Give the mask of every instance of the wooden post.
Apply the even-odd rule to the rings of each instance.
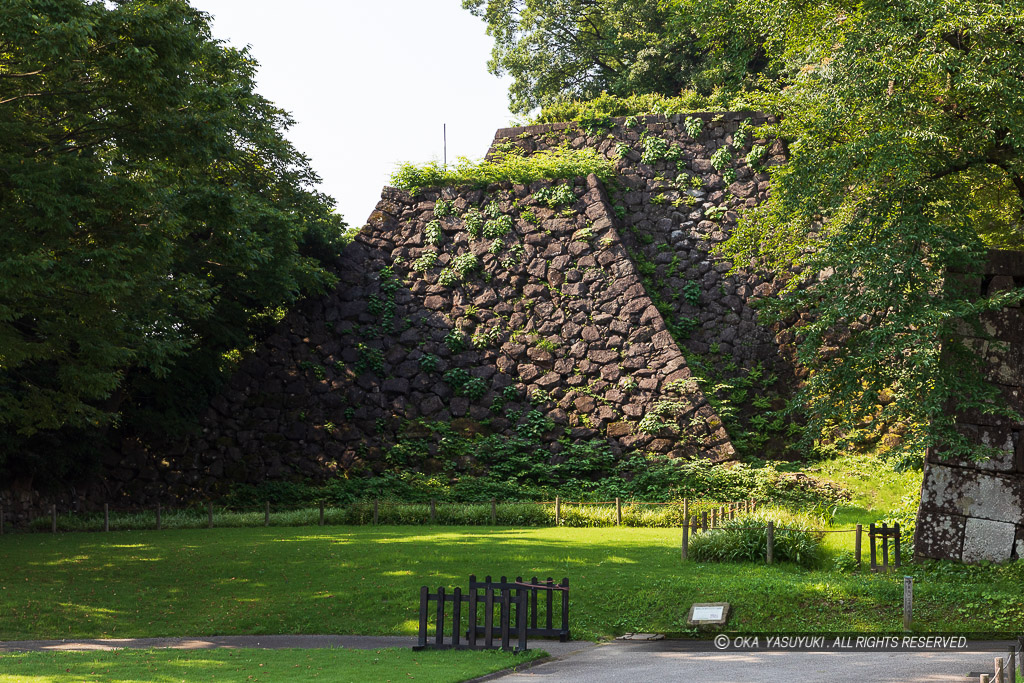
[[[709,521],[711,530],[716,528],[716,508],[711,508],[709,516]]]
[[[855,531],[855,557],[858,569],[861,569],[862,559],[862,524],[857,523]]]
[[[57,520],[56,505],[51,503],[51,515],[52,529],[52,533],[57,533]]]
[[[213,528],[213,503],[208,501],[208,528]]]
[[[268,499],[265,503],[265,515],[264,526],[269,526],[270,522],[270,502]]]
[[[990,676],[987,674],[981,674],[979,678],[979,683],[990,683]]]
[[[911,631],[913,598],[913,577],[909,576],[904,576],[904,588],[903,611],[903,627],[905,631]]]
[[[109,504],[104,502],[104,532],[109,532],[110,528],[109,527]]]
[[[555,505],[555,526],[560,526],[560,497],[556,496]]]
[[[374,499],[373,516],[373,524],[374,526],[378,525],[379,517],[379,499]]]
[[[620,500],[619,496],[615,498],[616,516],[616,524],[620,526],[622,525],[622,513]]]
[[[319,501],[319,515],[318,526],[324,526],[325,522],[325,504],[323,500]]]
[[[708,529],[708,515],[707,511],[702,511],[701,516],[701,528],[702,532],[706,532]]]
[[[436,522],[436,504],[435,499],[431,498],[430,501],[430,521],[432,524]]]
[[[492,498],[490,502],[491,502],[491,525],[496,526],[497,519],[496,510],[496,499]]]
[[[995,669],[994,674],[994,683],[1005,683],[1004,662],[1003,657],[996,657],[994,660]]]
[[[161,531],[162,527],[162,508],[160,503],[157,503],[156,510],[156,529]]]
[[[753,498],[751,498],[751,511],[752,513],[756,512],[757,501]]]
[[[688,554],[689,519],[684,516],[682,533],[681,556],[681,560],[687,560]]]
[[[872,571],[875,571],[877,567],[877,563],[875,541],[875,527],[873,523],[869,525],[869,535],[870,553],[870,566]]]
[[[1016,647],[1011,645],[1009,649],[1008,670],[1009,674],[1008,678],[1010,683],[1016,683],[1016,673],[1017,669],[1016,658]]]
[[[882,552],[883,559],[882,562],[882,568],[884,572],[889,572],[889,557],[887,533],[888,529],[887,525],[883,522],[881,526]]]
[[[689,503],[687,498],[683,498],[683,516],[684,520],[689,519]]]
[[[894,535],[895,540],[894,545],[894,566],[897,568],[901,567],[900,556],[901,541],[900,536],[900,526],[898,521],[894,525],[895,534]]]
[[[774,525],[773,521],[768,521],[767,526],[767,544],[766,561],[769,565],[773,564],[774,547]]]
[[[418,647],[425,647],[427,644],[427,622],[428,614],[429,594],[427,586],[422,586],[420,594],[419,624],[418,643]]]

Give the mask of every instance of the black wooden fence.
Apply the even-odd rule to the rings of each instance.
[[[489,575],[481,582],[471,575],[469,590],[465,593],[458,587],[449,595],[442,586],[433,594],[425,585],[420,589],[419,638],[414,650],[431,649],[500,649],[521,652],[527,650],[527,637],[557,637],[564,643],[570,639],[569,624],[569,583],[566,577],[557,585],[551,577],[541,583],[535,576],[528,584],[519,577],[512,583],[505,576],[494,582]],[[560,593],[561,618],[558,627],[554,624],[555,591]],[[430,602],[436,604],[433,637],[429,635]],[[539,606],[546,607],[543,625],[538,625]],[[538,593],[544,591],[544,601],[538,604]],[[518,641],[514,649],[511,644],[513,635]],[[464,642],[462,636],[464,620],[466,629]],[[451,633],[446,643],[445,632]],[[450,621],[447,616],[451,604]]]

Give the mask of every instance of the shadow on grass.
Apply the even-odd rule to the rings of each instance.
[[[681,563],[678,529],[425,527],[419,526],[185,530],[0,537],[0,613],[0,639],[185,636],[245,634],[415,634],[420,586],[466,589],[469,575],[571,579],[571,625],[575,638],[600,638],[627,631],[692,633],[684,622],[691,603],[729,601],[734,608],[730,627],[741,630],[798,631],[898,630],[901,626],[902,591],[900,577],[835,570],[806,571],[787,565]],[[915,618],[925,629],[952,630],[982,623],[988,611],[1019,604],[1019,588],[1024,572],[991,568],[976,574],[954,568],[947,573],[930,572],[915,593]],[[976,599],[981,607],[969,615],[960,615],[948,604],[953,590],[960,601]]]

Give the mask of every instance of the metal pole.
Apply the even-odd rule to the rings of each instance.
[[[857,524],[855,532],[855,556],[858,569],[861,569],[862,559],[862,530],[863,532],[862,524]]]

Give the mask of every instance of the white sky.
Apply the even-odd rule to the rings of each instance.
[[[483,157],[496,129],[508,126],[514,117],[507,109],[507,81],[488,74],[486,67],[493,41],[485,34],[486,23],[462,9],[460,0],[190,0],[193,6],[212,15],[213,36],[237,47],[251,46],[251,54],[259,63],[258,92],[293,115],[297,123],[286,135],[309,158],[323,181],[320,189],[333,197],[347,222],[354,227],[364,224],[396,164],[403,161],[423,162],[443,156],[442,125],[447,124],[447,157],[450,162],[458,156]]]

